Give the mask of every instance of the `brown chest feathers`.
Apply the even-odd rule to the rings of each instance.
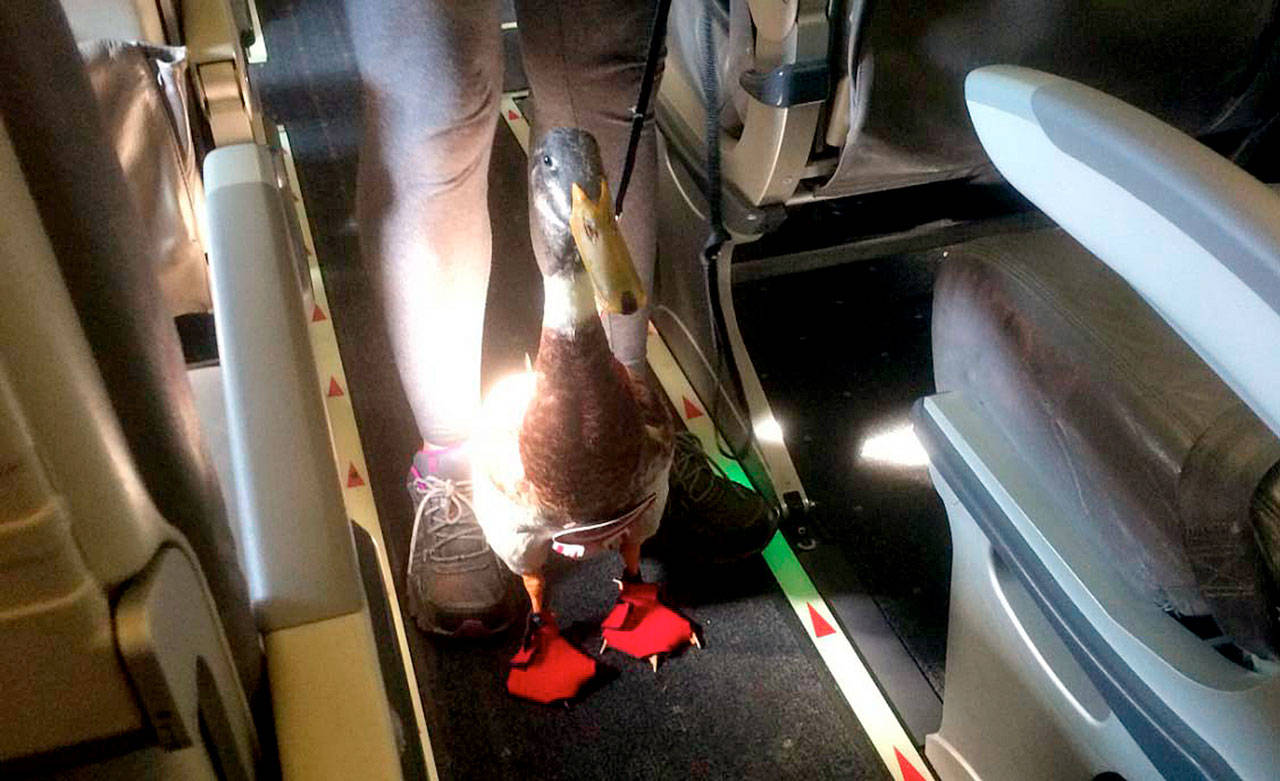
[[[653,451],[645,427],[647,412],[638,401],[630,374],[613,358],[601,328],[585,328],[569,334],[544,329],[538,353],[536,391],[526,410],[519,437],[519,448],[525,475],[544,510],[565,522],[607,519],[625,510],[641,497],[635,496],[644,458]]]

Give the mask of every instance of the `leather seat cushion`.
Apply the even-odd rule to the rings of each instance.
[[[1062,511],[1062,517],[1090,537],[1134,588],[1165,608],[1184,615],[1212,614],[1237,643],[1265,657],[1275,656],[1265,599],[1267,580],[1253,536],[1249,505],[1266,471],[1280,459],[1280,443],[1158,315],[1123,280],[1064,233],[1056,229],[986,238],[952,248],[943,264],[935,289],[933,332],[935,378],[939,392],[960,391],[1008,438],[1022,460],[1033,467]]]

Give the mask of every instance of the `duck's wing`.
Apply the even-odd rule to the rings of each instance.
[[[629,387],[641,414],[644,424],[645,438],[639,461],[639,467],[629,492],[639,498],[656,491],[661,499],[650,511],[651,518],[644,524],[645,530],[642,538],[651,535],[656,528],[666,503],[668,474],[672,463],[674,448],[675,425],[668,405],[652,380],[652,371],[646,367],[645,374],[638,375],[626,370]]]
[[[658,390],[652,378],[652,371],[646,367],[644,374],[637,374],[625,369],[628,385],[642,417],[648,437],[656,447],[658,455],[665,452],[668,459],[673,448],[675,428],[669,407]]]

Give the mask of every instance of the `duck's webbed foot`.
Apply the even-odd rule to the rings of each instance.
[[[636,577],[625,577],[619,582],[620,594],[617,602],[603,623],[603,649],[613,648],[634,657],[647,659],[656,673],[660,655],[674,653],[690,644],[701,647],[696,628],[691,621],[663,604],[659,598],[659,584],[642,582]]]
[[[574,698],[597,673],[597,663],[562,637],[552,615],[530,614],[525,636],[520,648],[511,660],[507,681],[508,692],[517,697],[545,704]]]
[[[508,692],[517,697],[545,704],[574,698],[597,673],[597,663],[562,637],[552,614],[544,609],[543,598],[546,584],[540,575],[525,575],[524,582],[533,606],[520,648],[511,660],[507,681]]]

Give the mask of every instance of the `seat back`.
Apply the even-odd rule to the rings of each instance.
[[[246,685],[252,692],[260,676],[261,660],[247,592],[214,470],[203,442],[176,330],[163,302],[148,249],[149,244],[114,150],[102,126],[96,101],[66,21],[56,1],[7,6],[3,56],[3,95],[0,102],[13,143],[59,265],[133,459],[160,514],[182,532],[200,556]]]
[[[242,683],[213,598],[189,543],[158,513],[138,472],[59,269],[55,249],[7,132],[8,114],[0,136],[0,186],[6,205],[0,255],[11,279],[0,289],[0,567],[0,685],[6,693],[0,708],[0,773],[47,773],[69,767],[91,767],[101,777],[137,777],[142,770],[168,777],[213,778],[215,763],[230,778],[252,774],[258,747]]]

